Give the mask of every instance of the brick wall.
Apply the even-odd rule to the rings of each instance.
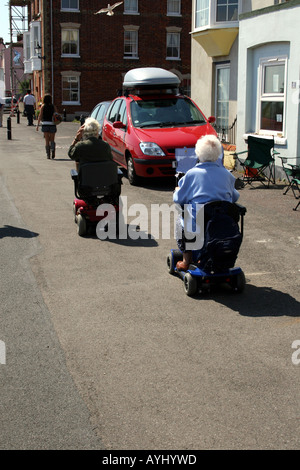
[[[53,0],[53,31],[54,101],[61,113],[65,107],[67,115],[78,115],[88,113],[99,101],[113,99],[122,85],[122,77],[130,68],[150,66],[160,67],[177,72],[186,78],[190,78],[191,42],[190,38],[191,22],[191,1],[181,0],[181,17],[167,16],[167,0],[139,0],[139,15],[124,15],[124,5],[119,6],[114,10],[115,14],[111,17],[104,14],[93,14],[102,7],[106,6],[108,2],[96,2],[92,0],[80,0],[80,12],[62,12],[60,6],[62,0]],[[75,23],[80,24],[79,32],[80,38],[80,58],[67,58],[61,57],[61,23]],[[62,87],[61,72],[69,71],[80,71],[80,106],[62,105]],[[52,86],[51,80],[50,41],[51,32],[50,27],[50,2],[43,0],[43,24],[44,43],[46,59],[44,63],[45,85],[45,92],[51,92]],[[166,27],[181,27],[180,61],[166,60]],[[138,59],[124,59],[124,25],[130,25],[139,26],[138,37]]]

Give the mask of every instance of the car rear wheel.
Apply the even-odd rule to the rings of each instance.
[[[130,184],[132,185],[136,185],[138,181],[138,178],[135,171],[133,159],[130,155],[127,160],[127,176]]]

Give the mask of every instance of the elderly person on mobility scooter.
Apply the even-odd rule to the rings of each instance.
[[[227,201],[233,203],[237,201],[239,197],[239,193],[235,188],[235,178],[223,165],[220,156],[222,153],[222,146],[218,138],[213,135],[206,135],[199,139],[196,144],[195,150],[199,163],[185,174],[179,181],[173,196],[173,201],[181,206],[188,204],[196,205],[197,204],[203,204],[214,201]],[[192,251],[186,249],[186,241],[184,231],[184,222],[181,215],[177,221],[176,230],[176,236],[178,248],[183,252],[183,261],[178,261],[176,267],[178,270],[187,271],[192,260]]]
[[[87,118],[84,124],[79,128],[73,141],[68,151],[68,155],[71,159],[76,161],[76,168],[78,172],[80,163],[93,162],[105,161],[113,159],[109,145],[99,138],[99,134],[100,124],[94,118]]]
[[[83,236],[91,231],[104,217],[98,213],[98,207],[103,204],[109,204],[115,208],[115,214],[119,212],[119,197],[121,193],[122,175],[119,171],[117,165],[113,160],[110,146],[99,138],[99,124],[94,118],[88,118],[85,122],[78,130],[68,152],[68,156],[76,162],[76,170],[71,169],[71,176],[74,182],[75,196],[73,207],[79,235]],[[119,217],[115,222],[118,224]]]

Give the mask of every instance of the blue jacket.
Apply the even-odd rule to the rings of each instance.
[[[190,169],[178,182],[179,189],[174,192],[173,201],[181,205],[192,203],[204,204],[208,202],[220,200],[224,201],[235,202],[239,199],[239,193],[235,188],[235,177],[222,165],[218,162],[206,162],[197,164],[194,168]]]
[[[174,192],[173,197],[173,201],[183,207],[183,206],[190,203],[190,214],[194,232],[196,225],[197,204],[203,204],[214,201],[228,201],[233,203],[237,201],[239,197],[239,193],[235,188],[235,177],[222,165],[220,159],[215,162],[209,162],[199,163],[191,169],[178,182],[179,189]],[[184,226],[183,216],[180,223]]]

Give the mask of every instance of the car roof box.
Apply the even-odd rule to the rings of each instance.
[[[177,75],[171,72],[161,68],[149,67],[144,67],[142,68],[136,68],[129,71],[125,74],[123,84],[123,88],[127,90],[134,90],[136,93],[141,94],[146,92],[162,90],[166,91],[169,90],[174,93],[175,90],[177,90],[180,84],[180,80]]]

